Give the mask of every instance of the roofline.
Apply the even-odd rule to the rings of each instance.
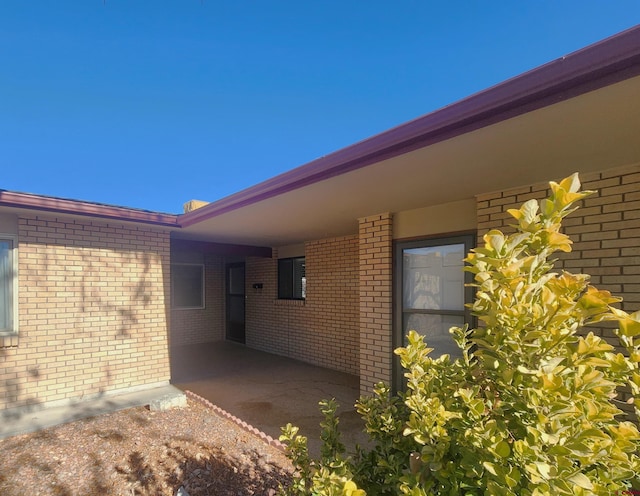
[[[237,193],[178,217],[179,227],[185,227],[311,184],[325,180],[433,144],[452,138],[507,119],[569,99],[594,90],[640,75],[640,25],[634,27],[510,79],[457,102],[315,160]]]
[[[0,190],[0,207],[10,207],[48,212],[92,217],[104,219],[139,223],[170,227],[178,227],[177,220],[177,215],[103,204],[77,200],[59,198],[4,190]]]

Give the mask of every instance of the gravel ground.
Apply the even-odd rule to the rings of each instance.
[[[197,402],[189,400],[188,406],[163,412],[153,412],[143,407],[130,409],[82,420],[33,433],[0,440],[0,496],[46,495],[67,496],[110,495],[174,495],[181,486],[192,496],[213,495],[220,496],[273,495],[281,484],[285,486],[291,481],[292,466],[281,451]]]

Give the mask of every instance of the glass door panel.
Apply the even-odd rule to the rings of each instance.
[[[466,244],[462,242],[449,244],[428,244],[424,246],[413,246],[402,249],[402,327],[403,337],[402,344],[406,346],[406,336],[411,329],[426,336],[427,344],[434,349],[434,356],[447,353],[455,357],[462,355],[449,332],[450,327],[464,325],[465,317],[465,288],[464,259],[466,255]]]
[[[457,236],[400,241],[394,242],[394,347],[406,346],[408,332],[413,330],[424,336],[428,346],[434,349],[432,357],[448,354],[454,358],[459,357],[461,353],[449,331],[451,327],[461,327],[466,323],[472,324],[471,315],[465,304],[470,303],[473,297],[473,289],[467,285],[472,279],[471,274],[464,271],[464,258],[474,245],[475,234]],[[394,388],[399,391],[405,387],[404,372],[396,356],[393,364]]]
[[[464,284],[463,261],[465,255],[464,244],[447,245],[407,249],[403,250],[403,305],[405,310],[413,309],[430,310],[464,310]]]
[[[226,271],[226,339],[245,344],[245,263],[234,263],[232,264],[227,264]]]

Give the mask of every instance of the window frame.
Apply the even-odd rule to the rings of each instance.
[[[306,301],[306,256],[297,256],[297,257],[278,258],[277,271],[277,294],[278,300],[289,300]],[[283,294],[285,289],[281,285],[282,271],[284,266],[291,264],[291,294]],[[299,285],[301,289],[300,296],[296,295],[297,280],[296,275],[296,267],[295,262],[301,260],[304,269],[301,275]]]
[[[19,328],[18,297],[18,236],[6,233],[0,233],[0,241],[9,241],[10,245],[9,255],[10,259],[9,265],[11,270],[10,277],[12,280],[7,284],[9,295],[9,327],[5,328],[0,328],[0,337],[9,337],[18,335]],[[5,284],[5,281],[0,281],[0,284]]]
[[[476,231],[457,233],[446,235],[394,240],[393,245],[393,323],[392,340],[394,349],[404,346],[404,309],[403,305],[404,295],[404,267],[403,252],[407,249],[457,244],[464,244],[464,257],[468,256],[469,251],[476,247],[477,239]],[[464,302],[465,306],[463,311],[451,311],[447,310],[437,311],[424,311],[422,312],[443,315],[463,315],[464,321],[471,328],[476,326],[476,321],[467,305],[473,302],[475,295],[475,289],[470,285],[473,281],[473,274],[465,270],[463,279],[464,287]],[[401,390],[404,386],[403,370],[399,362],[399,357],[394,356],[393,363],[393,382],[394,390]]]
[[[171,263],[171,310],[201,310],[206,308],[206,297],[205,290],[206,272],[205,265],[201,263],[185,263],[177,262],[175,263]],[[201,303],[197,306],[178,306],[176,302],[176,296],[178,293],[176,286],[178,281],[175,276],[176,268],[185,266],[194,267],[200,267],[200,280],[201,284],[200,297]]]

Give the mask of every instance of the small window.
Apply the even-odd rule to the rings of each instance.
[[[200,264],[172,264],[171,278],[172,284],[172,307],[178,309],[200,309],[204,308],[204,266]]]
[[[13,236],[8,236],[0,234],[0,335],[11,335],[17,333],[17,246],[16,238]]]
[[[278,299],[306,299],[305,257],[278,259]]]

